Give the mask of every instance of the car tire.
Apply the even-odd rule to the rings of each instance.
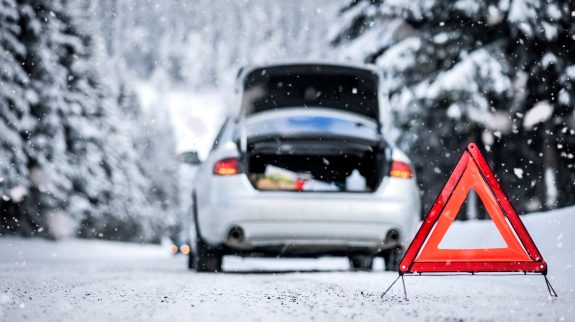
[[[187,260],[188,269],[190,269],[191,270],[195,268],[195,260],[196,260],[194,255],[192,251],[190,251],[188,255],[188,262]]]
[[[220,272],[222,269],[222,255],[220,251],[216,248],[210,247],[204,242],[198,238],[195,257],[196,258],[195,265],[196,271],[201,272]]]
[[[385,270],[388,271],[398,271],[400,262],[403,257],[404,253],[402,248],[401,247],[397,247],[388,250],[383,253],[383,257],[385,262]]]
[[[350,269],[354,271],[369,271],[372,269],[373,263],[373,257],[371,256],[351,256],[350,258],[349,256]]]

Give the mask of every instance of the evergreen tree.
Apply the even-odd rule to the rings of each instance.
[[[513,204],[522,212],[542,209],[555,183],[545,172],[558,157],[566,163],[555,162],[556,177],[574,178],[573,162],[568,160],[572,137],[573,122],[568,119],[573,107],[572,92],[573,80],[568,67],[573,65],[572,50],[573,46],[571,16],[574,4],[525,0],[443,1],[369,1],[355,0],[341,10],[342,28],[335,30],[332,43],[349,57],[375,63],[383,69],[391,103],[398,129],[397,141],[412,157],[424,195],[424,208],[428,209],[468,141],[480,141],[488,152],[494,149],[496,153],[488,154],[499,178],[508,189]],[[547,105],[553,107],[553,117],[530,123],[539,110],[544,110]],[[572,204],[575,200],[573,192],[560,192],[559,205]],[[561,144],[565,157],[552,150]],[[528,119],[529,111],[535,106],[539,106]]]
[[[0,5],[0,54],[2,87],[0,91],[1,168],[0,191],[2,195],[0,232],[10,231],[26,235],[38,234],[50,237],[77,236],[132,240],[157,240],[174,221],[176,205],[169,202],[162,203],[157,199],[176,200],[178,194],[172,191],[173,183],[168,184],[171,173],[176,171],[174,163],[164,162],[163,180],[157,180],[156,170],[149,162],[160,162],[160,158],[154,156],[159,152],[174,156],[171,132],[162,131],[166,136],[162,144],[145,142],[154,131],[143,126],[144,114],[132,91],[114,67],[107,65],[98,45],[98,39],[87,28],[90,18],[77,7],[78,2],[68,2],[64,0],[1,0]]]
[[[20,38],[27,50],[21,64],[31,80],[28,85],[29,94],[30,114],[35,122],[24,145],[20,147],[28,157],[27,165],[29,172],[30,188],[17,213],[20,217],[20,232],[29,233],[37,229],[43,231],[53,218],[64,214],[67,192],[71,190],[71,183],[66,150],[66,134],[63,125],[64,118],[70,111],[64,96],[68,92],[67,83],[69,74],[64,65],[67,52],[73,38],[65,34],[65,25],[58,14],[61,10],[61,3],[48,1],[20,1],[19,5],[21,33]]]
[[[27,161],[27,157],[21,148],[34,121],[30,116],[30,108],[28,98],[33,94],[25,88],[29,82],[28,76],[23,69],[20,63],[21,59],[26,55],[26,49],[20,38],[21,29],[19,23],[19,14],[17,5],[14,0],[0,0],[0,7],[0,134],[0,210],[0,225],[6,227],[14,227],[19,226],[19,218],[13,216],[13,209],[15,204],[21,201],[29,188]]]

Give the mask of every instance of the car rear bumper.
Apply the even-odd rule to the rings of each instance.
[[[374,251],[382,250],[406,243],[410,238],[419,218],[419,199],[414,180],[387,178],[380,189],[375,193],[347,193],[335,192],[329,193],[258,191],[253,188],[245,176],[235,176],[216,181],[218,186],[214,188],[219,194],[212,194],[209,202],[203,204],[199,203],[197,223],[202,239],[213,246],[224,245],[234,249],[245,250],[262,248],[289,249],[322,249],[327,252],[350,248],[364,249]]]
[[[276,256],[303,255],[333,255],[355,253],[376,253],[400,245],[399,234],[396,227],[384,223],[322,222],[298,222],[284,221],[264,222],[258,221],[252,222],[246,221],[240,223],[232,228],[223,244],[229,248],[231,254],[240,251],[253,251]]]

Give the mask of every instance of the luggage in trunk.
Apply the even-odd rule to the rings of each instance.
[[[292,149],[287,153],[273,153],[269,148],[276,143],[264,142],[250,146],[251,150],[247,155],[248,161],[248,171],[251,182],[258,190],[286,190],[336,192],[371,192],[377,189],[384,173],[384,154],[369,146],[361,146],[327,142],[310,142],[301,141],[289,143]],[[336,150],[319,148],[310,150],[309,145],[319,145],[337,147]],[[352,185],[350,179],[359,178],[359,184]],[[301,150],[297,145],[302,144]],[[356,170],[355,176],[351,174]]]
[[[369,192],[376,190],[386,172],[385,145],[378,135],[376,125],[361,119],[348,118],[344,115],[323,110],[289,111],[283,110],[279,112],[270,112],[265,115],[246,120],[247,146],[245,156],[245,163],[250,180],[256,189],[284,191],[296,190],[303,191],[348,192],[352,191]],[[363,188],[358,188],[357,182],[364,180]],[[350,183],[353,178],[357,184]]]

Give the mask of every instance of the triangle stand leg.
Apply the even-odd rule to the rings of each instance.
[[[409,301],[408,297],[407,296],[406,288],[405,284],[404,277],[402,274],[401,277],[403,286],[404,294],[404,299],[405,301]]]
[[[395,284],[398,280],[398,279],[403,276],[398,275],[398,276],[386,290],[381,294],[381,298],[383,299],[384,297]]]
[[[551,297],[553,297],[557,298],[558,296],[558,295],[552,286],[546,275],[542,275],[544,276],[547,288]]]

